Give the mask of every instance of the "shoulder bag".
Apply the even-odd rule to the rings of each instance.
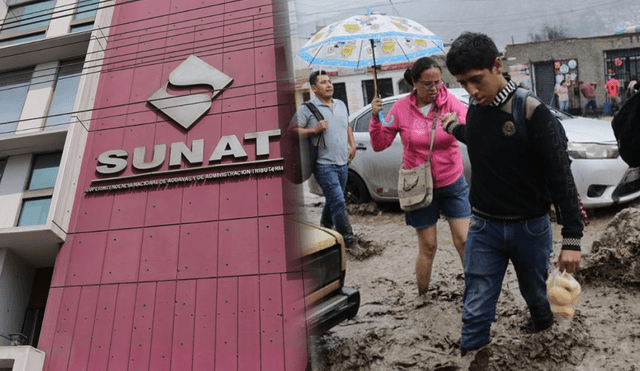
[[[296,184],[300,184],[307,180],[314,172],[318,154],[318,147],[322,146],[326,147],[324,140],[324,135],[322,134],[316,136],[305,136],[299,135],[298,142],[299,149],[297,154],[294,154],[294,171],[293,182]],[[311,112],[318,121],[324,120],[324,118],[316,106],[310,102],[305,102],[304,104]]]
[[[434,104],[434,119],[432,123],[432,127],[428,157],[426,162],[413,169],[404,169],[402,165],[399,170],[398,183],[398,194],[401,208],[405,211],[414,211],[429,206],[433,198],[433,179],[431,169],[431,160],[435,139],[435,134],[438,116],[437,109]]]

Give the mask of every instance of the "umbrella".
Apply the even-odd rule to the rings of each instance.
[[[421,57],[443,52],[443,44],[441,39],[425,27],[414,21],[402,17],[373,14],[367,8],[367,14],[350,17],[344,20],[333,23],[319,31],[298,51],[298,56],[311,65],[329,66],[355,68],[373,66],[375,95],[377,96],[377,67],[382,64],[409,62]],[[381,111],[379,116],[384,124],[389,124],[393,121],[386,123]]]

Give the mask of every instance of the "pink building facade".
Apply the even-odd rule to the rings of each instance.
[[[38,347],[46,353],[44,370],[304,370],[308,358],[302,276],[294,238],[289,238],[287,201],[292,197],[283,176],[282,136],[291,116],[293,97],[288,90],[285,48],[282,38],[288,29],[280,16],[288,14],[278,3],[265,0],[221,1],[183,0],[116,1],[102,68],[67,237],[57,256]],[[223,77],[233,81],[224,86],[216,86]]]

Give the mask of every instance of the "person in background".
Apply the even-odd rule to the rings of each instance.
[[[611,101],[611,112],[613,116],[616,112],[619,111],[621,105],[620,92],[620,86],[619,81],[615,78],[615,74],[612,74],[610,79],[605,83],[605,87],[607,94]]]
[[[597,111],[597,106],[595,90],[597,86],[597,84],[593,82],[580,82],[579,88],[581,92],[587,101],[584,106],[583,112],[583,116],[587,116],[588,107],[592,107],[594,117],[599,118]]]
[[[463,353],[483,347],[490,342],[490,329],[496,314],[496,305],[509,261],[513,263],[521,293],[527,304],[531,317],[533,331],[541,331],[554,325],[554,317],[547,299],[546,285],[550,256],[553,250],[552,231],[548,212],[553,202],[562,228],[562,248],[557,263],[559,269],[572,273],[577,269],[581,260],[580,244],[583,228],[576,189],[566,148],[566,136],[560,123],[540,100],[529,94],[524,103],[526,133],[520,132],[511,109],[517,86],[502,75],[503,63],[495,43],[486,35],[478,33],[462,33],[452,44],[446,58],[447,67],[472,98],[464,125],[452,117],[443,117],[442,123],[445,130],[467,146],[473,177],[470,193],[470,200],[473,213],[465,250],[465,285],[460,348]]]
[[[418,210],[406,212],[406,223],[415,229],[418,237],[418,254],[415,265],[418,290],[417,306],[423,304],[429,286],[433,261],[437,247],[437,235],[436,224],[441,213],[447,218],[451,231],[453,243],[462,262],[464,262],[464,249],[469,224],[470,208],[468,200],[468,187],[464,177],[462,160],[457,141],[442,130],[439,126],[439,117],[446,115],[454,115],[464,122],[466,114],[466,107],[448,91],[441,78],[442,69],[432,58],[424,57],[417,60],[409,70],[405,71],[404,78],[413,88],[411,93],[394,104],[388,115],[387,121],[394,117],[393,123],[385,127],[378,118],[378,113],[382,108],[381,98],[375,98],[372,102],[372,116],[369,129],[372,148],[377,152],[385,149],[391,146],[397,134],[401,136],[403,147],[403,168],[408,169],[416,168],[427,161],[433,125],[436,125],[435,140],[431,161],[431,168],[434,181],[433,202],[428,206]]]
[[[629,82],[627,86],[626,91],[627,99],[631,98],[635,93],[639,89],[637,76],[633,76]]]
[[[562,111],[566,112],[568,108],[569,98],[569,94],[566,80],[564,80],[557,86],[556,91],[557,96],[558,94],[559,109]]]
[[[348,173],[348,162],[354,158],[356,153],[355,143],[352,131],[348,124],[348,114],[346,106],[342,101],[333,98],[333,85],[330,78],[325,71],[313,71],[309,78],[309,84],[315,96],[309,101],[316,106],[325,120],[318,121],[312,112],[305,105],[301,106],[296,114],[297,131],[299,135],[310,136],[324,135],[324,146],[318,146],[318,157],[314,171],[314,175],[325,196],[325,203],[321,219],[321,225],[330,228],[334,227],[342,235],[347,246],[350,246],[357,242],[357,238],[354,234],[347,213],[344,192],[346,186]]]

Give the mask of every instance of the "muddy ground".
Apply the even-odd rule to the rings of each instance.
[[[634,209],[621,216],[615,216],[628,207],[640,208],[640,201],[631,204],[602,209],[590,213],[591,223],[585,230],[583,241],[583,271],[576,276],[582,285],[582,295],[576,306],[576,315],[570,323],[560,323],[541,333],[533,334],[527,330],[529,315],[519,291],[514,271],[509,267],[498,304],[497,316],[492,328],[491,354],[485,354],[486,368],[477,368],[476,351],[461,357],[458,346],[461,323],[462,296],[464,284],[462,267],[451,240],[448,224],[443,219],[438,222],[438,245],[427,302],[416,300],[417,290],[415,282],[414,261],[417,251],[417,238],[413,229],[405,225],[404,216],[397,206],[387,205],[380,211],[373,205],[350,208],[350,218],[363,248],[349,256],[346,285],[358,288],[361,294],[361,307],[355,318],[336,327],[314,341],[313,369],[317,371],[334,370],[392,371],[397,370],[428,370],[447,371],[476,369],[499,370],[544,370],[585,371],[608,370],[623,371],[640,370],[640,273],[640,245],[640,210]],[[305,192],[304,203],[305,218],[318,223],[323,199]],[[560,241],[560,227],[554,224],[554,241]],[[561,245],[556,243],[552,263],[556,260]]]

